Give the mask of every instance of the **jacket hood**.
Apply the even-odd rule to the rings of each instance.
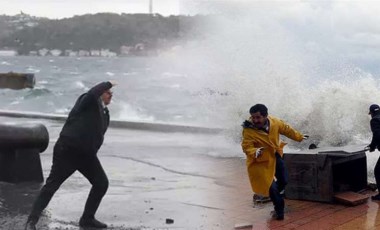
[[[372,116],[372,118],[379,119],[380,119],[380,112],[376,113]]]
[[[242,123],[242,127],[245,128],[255,128],[253,124],[250,120],[246,120]]]

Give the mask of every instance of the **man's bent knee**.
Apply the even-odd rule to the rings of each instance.
[[[105,194],[108,189],[109,185],[109,184],[108,180],[106,180],[100,183],[98,182],[99,183],[95,183],[92,185],[94,190],[95,190],[99,193],[101,194]]]

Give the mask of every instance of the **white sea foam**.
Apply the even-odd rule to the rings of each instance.
[[[162,58],[170,59],[174,65],[190,75],[189,81],[185,83],[188,90],[192,92],[198,92],[199,103],[205,104],[202,112],[208,111],[208,115],[204,118],[214,125],[221,125],[231,130],[229,135],[238,141],[241,134],[241,122],[249,116],[249,108],[256,103],[262,103],[267,105],[270,114],[283,119],[302,132],[307,133],[321,145],[336,146],[351,144],[360,144],[370,141],[369,117],[367,113],[369,104],[380,103],[380,81],[377,77],[354,64],[350,59],[339,56],[339,52],[327,52],[330,44],[313,41],[314,46],[325,46],[326,52],[322,52],[318,49],[311,49],[310,42],[306,42],[300,39],[303,30],[295,31],[281,20],[286,9],[279,14],[275,14],[277,6],[254,3],[245,9],[239,8],[236,3],[232,8],[219,4],[219,8],[214,8],[217,12],[211,23],[207,24],[197,25],[204,33],[200,40],[185,44],[181,49],[171,50],[167,56],[162,54]],[[321,23],[321,31],[331,34],[330,27],[323,28],[328,25]],[[321,16],[315,12],[312,17]],[[265,10],[271,8],[269,12]]]
[[[137,75],[137,72],[127,72],[122,74],[125,76],[136,75]]]
[[[69,108],[58,108],[60,109],[56,109],[54,112],[54,113],[61,114],[68,114],[69,113],[71,109]]]
[[[185,75],[177,73],[166,72],[161,74],[163,75],[162,76],[170,78],[182,77]]]
[[[75,84],[74,85],[76,88],[83,89],[87,90],[89,88],[87,87],[86,87],[84,83],[81,81],[77,81],[73,83]]]
[[[20,104],[20,101],[18,100],[14,101],[13,101],[9,104],[11,105],[15,105]]]
[[[120,102],[122,103],[113,103],[110,107],[110,109],[112,113],[112,117],[115,119],[133,121],[141,121],[152,122],[155,120],[153,116],[147,115],[139,108],[135,108],[133,107],[129,104],[125,102]]]
[[[175,88],[176,89],[181,88],[181,85],[179,84],[175,84],[168,86],[171,88]]]
[[[28,66],[27,69],[28,72],[37,73],[38,73],[42,70],[36,68],[35,66]]]

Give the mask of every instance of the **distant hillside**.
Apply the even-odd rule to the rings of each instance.
[[[8,16],[0,16],[0,49],[15,49],[21,54],[29,54],[30,51],[36,51],[44,48],[48,49],[71,50],[77,51],[82,50],[108,49],[119,54],[121,46],[135,46],[140,43],[144,44],[144,48],[150,50],[171,46],[181,39],[187,38],[189,36],[195,36],[193,28],[205,16],[174,16],[166,17],[156,14],[152,15],[148,14],[124,14],[100,13],[93,15],[86,15],[57,20],[51,20],[44,18],[37,18],[24,14],[12,17]]]
[[[14,16],[0,15],[0,39],[4,38],[10,35],[16,31],[24,28],[27,27],[35,26],[41,21],[48,20],[45,18],[40,18],[28,15],[21,12],[20,14]]]

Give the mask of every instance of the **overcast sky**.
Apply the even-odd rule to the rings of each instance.
[[[35,16],[45,17],[58,19],[57,18],[71,17],[75,15],[80,15],[90,13],[92,14],[100,12],[129,13],[149,13],[149,0],[0,0],[0,14],[12,15],[20,13],[20,11]],[[165,16],[172,15],[178,15],[180,12],[180,7],[179,0],[153,0],[153,12],[161,14]]]

